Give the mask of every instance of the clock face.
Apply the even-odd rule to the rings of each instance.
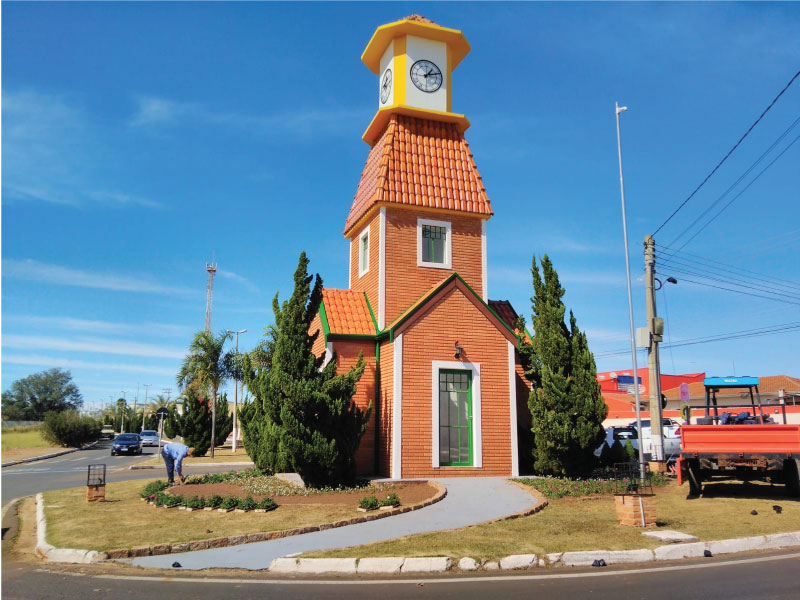
[[[386,69],[382,77],[380,87],[380,100],[382,104],[386,103],[389,97],[391,91],[392,85],[392,73],[391,69]]]
[[[441,70],[432,62],[428,60],[419,60],[414,63],[411,68],[410,73],[411,80],[417,88],[424,92],[431,93],[436,91],[441,87],[443,79]]]

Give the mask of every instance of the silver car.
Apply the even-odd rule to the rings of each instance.
[[[159,446],[159,436],[156,430],[143,430],[139,436],[141,440],[142,446]]]

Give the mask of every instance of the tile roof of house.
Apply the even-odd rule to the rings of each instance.
[[[433,21],[421,15],[417,14],[414,14],[403,18],[403,20],[415,21],[430,24],[437,25]]]
[[[344,229],[345,236],[370,209],[380,203],[396,204],[411,207],[442,209],[471,213],[488,218],[494,213],[468,144],[457,124],[393,114],[384,131],[370,150]]]
[[[365,293],[351,290],[331,289],[325,288],[323,292],[323,297],[322,301],[327,319],[330,334],[359,335],[375,335],[376,331],[375,325]]]
[[[625,418],[629,416],[635,416],[635,396],[622,393],[612,393],[604,392],[602,396],[608,408],[608,413],[607,418]]]
[[[531,341],[527,331],[521,332],[516,328],[516,322],[519,315],[508,300],[488,300],[487,303],[507,325],[519,335],[522,334],[526,342],[530,343]]]

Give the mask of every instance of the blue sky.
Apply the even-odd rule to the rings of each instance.
[[[341,233],[369,147],[359,138],[377,108],[377,79],[359,60],[375,27],[416,12],[464,32],[473,49],[454,74],[453,109],[472,120],[467,136],[496,214],[488,226],[489,297],[509,300],[530,320],[530,256],[549,253],[567,290],[565,300],[587,332],[600,370],[630,368],[630,355],[610,354],[629,347],[614,108],[615,100],[630,107],[622,116],[623,153],[637,325],[644,325],[642,241],[692,192],[800,68],[800,5],[793,3],[614,4],[610,3],[294,3],[2,3],[2,387],[33,372],[57,366],[70,369],[90,407],[150,383],[149,395],[176,388],[174,376],[193,334],[204,326],[207,262],[214,257],[219,265],[214,292],[213,329],[249,329],[240,339],[240,348],[254,347],[272,318],[270,302],[277,289],[285,299],[300,250],[305,250],[327,286],[347,288],[347,243]],[[657,244],[678,249],[698,228],[678,236],[718,199],[702,223],[741,192],[725,211],[684,247],[670,265],[659,263],[660,278],[673,274],[680,282],[659,293],[659,313],[669,317],[667,340],[673,342],[800,322],[800,142],[790,145],[800,132],[800,81],[796,81],[714,176],[656,237]],[[800,375],[795,332],[678,347],[662,351],[662,371]],[[684,278],[768,296],[759,298],[689,283]],[[777,146],[731,191],[727,191],[779,137]]]

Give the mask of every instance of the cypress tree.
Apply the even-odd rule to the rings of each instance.
[[[528,404],[532,414],[534,445],[534,469],[539,472],[557,475],[580,476],[588,474],[596,462],[593,451],[605,439],[602,424],[607,412],[596,378],[596,367],[584,333],[579,330],[574,315],[570,312],[570,328],[565,323],[566,308],[562,300],[565,291],[548,256],[544,255],[541,260],[541,275],[534,255],[531,268],[534,290],[532,323],[534,331],[531,345],[522,351],[529,367],[526,374],[533,384]]]
[[[183,415],[178,416],[180,432],[184,444],[195,449],[195,456],[203,456],[209,451],[211,440],[211,413],[209,401],[198,397],[192,388],[187,388],[183,402]]]
[[[311,288],[312,277],[307,274],[308,259],[303,251],[294,278],[294,290],[290,299],[279,305],[277,293],[273,300],[274,324],[269,330],[259,349],[265,355],[246,361],[245,380],[254,398],[252,406],[244,405],[240,413],[243,417],[243,442],[256,467],[266,472],[295,471],[311,486],[334,485],[352,481],[355,465],[354,456],[366,427],[371,409],[363,412],[351,401],[364,369],[364,356],[359,356],[357,365],[344,374],[337,375],[337,359],[335,355],[323,368],[324,356],[317,357],[310,351],[319,333],[309,334],[311,322],[319,310],[322,297],[322,281],[318,274]]]
[[[233,414],[229,409],[227,398],[227,393],[224,393],[217,398],[216,411],[216,417],[215,446],[220,446],[224,444],[233,429]]]

